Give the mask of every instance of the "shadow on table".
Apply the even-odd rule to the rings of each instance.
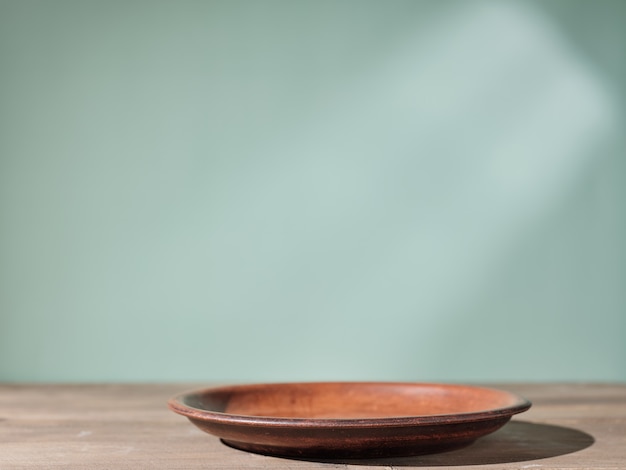
[[[498,464],[527,461],[558,456],[576,452],[591,446],[595,441],[591,435],[572,428],[521,421],[512,421],[495,433],[480,439],[470,446],[459,450],[442,453],[410,457],[358,460],[319,460],[320,462],[393,467],[404,466],[453,466]]]

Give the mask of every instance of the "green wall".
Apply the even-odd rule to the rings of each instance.
[[[626,380],[626,28],[626,1],[547,1],[535,2],[491,1],[0,1],[0,381],[305,380]]]

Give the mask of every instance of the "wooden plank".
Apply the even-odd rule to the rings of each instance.
[[[460,465],[472,465],[476,468],[609,469],[626,469],[626,384],[496,384],[500,388],[517,392],[533,401],[533,407],[500,430],[465,449],[441,454],[380,461],[342,462],[314,462],[272,458],[231,449],[215,438],[199,431],[185,419],[169,411],[164,404],[171,395],[199,385],[189,384],[22,385],[0,384],[0,470],[41,468],[52,469],[194,469],[219,468],[252,469],[276,468],[281,469],[416,467],[456,468]]]

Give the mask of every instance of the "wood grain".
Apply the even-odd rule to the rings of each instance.
[[[165,403],[173,394],[211,384],[118,384],[64,385],[0,384],[0,470],[41,468],[50,469],[204,469],[208,468],[259,469],[371,468],[416,467],[457,468],[462,465],[472,465],[476,468],[573,469],[626,469],[626,384],[485,384],[517,393],[533,401],[533,408],[498,431],[467,448],[442,454],[381,460],[318,462],[291,460],[262,456],[232,449],[194,427],[184,418],[169,411]]]

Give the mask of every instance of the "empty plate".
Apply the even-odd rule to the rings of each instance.
[[[228,445],[243,450],[269,455],[302,458],[355,458],[407,456],[446,451],[469,445],[478,438],[495,431],[509,421],[512,415],[526,411],[531,405],[530,401],[509,392],[489,388],[461,385],[418,383],[364,382],[317,382],[220,386],[182,394],[171,399],[168,403],[171,410],[185,416],[195,425],[204,431],[220,438]]]

